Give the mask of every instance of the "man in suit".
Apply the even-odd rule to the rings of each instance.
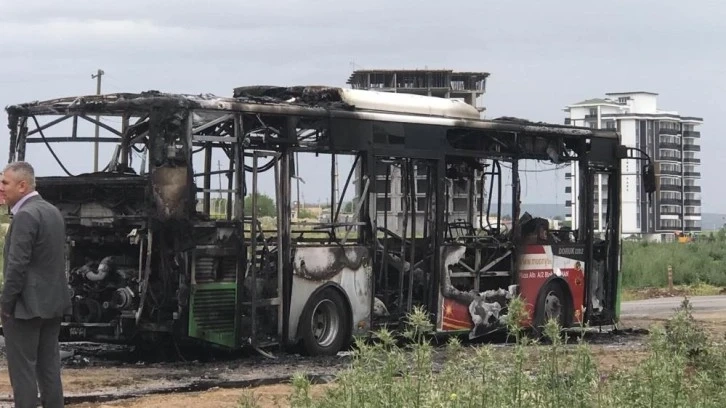
[[[43,199],[35,190],[35,179],[33,167],[25,162],[14,162],[5,167],[0,185],[0,196],[4,196],[13,218],[7,233],[4,250],[4,284],[0,301],[0,313],[5,337],[8,368],[16,408],[37,407],[38,389],[40,391],[42,407],[62,407],[64,402],[60,371],[59,344],[58,340],[62,316],[69,311],[71,306],[65,271],[65,230],[64,219],[57,208]]]

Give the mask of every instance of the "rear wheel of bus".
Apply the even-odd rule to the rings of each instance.
[[[301,335],[305,352],[309,355],[334,355],[347,344],[352,332],[350,313],[346,305],[347,303],[339,291],[332,288],[326,288],[319,292],[310,299],[304,310],[300,321],[301,329]]]

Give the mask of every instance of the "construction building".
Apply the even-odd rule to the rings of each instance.
[[[373,69],[369,70],[355,70],[346,82],[354,89],[422,95],[461,100],[475,107],[482,113],[485,109],[479,102],[484,93],[489,72],[456,72],[452,70],[439,69],[429,70],[394,70]],[[402,234],[404,207],[400,168],[391,166],[389,178],[388,194],[385,193],[386,168],[382,168],[378,171],[376,207],[378,211],[377,221],[380,226],[384,225],[383,209],[388,210],[385,222],[389,230],[398,234]],[[458,183],[451,183],[447,194],[448,200],[447,210],[450,221],[467,220],[472,214],[478,220],[479,194],[477,186],[465,185]],[[415,172],[416,204],[416,224],[420,226],[426,221],[423,211],[426,207],[426,175]],[[475,189],[470,196],[470,188]],[[475,207],[470,207],[470,202],[474,203]],[[469,213],[473,208],[473,214]]]
[[[701,117],[681,116],[678,112],[661,110],[657,106],[657,94],[650,92],[607,93],[605,98],[590,99],[568,106],[564,109],[567,114],[565,124],[588,127],[617,129],[621,135],[623,145],[642,149],[654,160],[657,184],[657,190],[649,201],[642,185],[641,178],[643,162],[635,160],[624,160],[622,182],[622,231],[624,237],[632,236],[658,241],[671,241],[680,234],[694,233],[701,230],[700,133],[696,128],[704,122]],[[595,175],[596,186],[594,229],[598,232],[604,231],[605,210],[608,198],[606,177]],[[573,228],[577,228],[579,224],[576,208],[578,208],[578,186],[576,162],[571,172],[566,174],[568,184],[566,188],[568,213],[566,219],[572,221]]]

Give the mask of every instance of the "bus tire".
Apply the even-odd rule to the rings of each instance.
[[[315,294],[308,302],[304,310],[299,323],[301,328],[301,336],[305,353],[313,356],[334,355],[344,347],[350,339],[352,331],[351,320],[345,300],[338,290],[328,287]]]
[[[546,324],[551,319],[556,320],[561,329],[569,326],[567,314],[569,302],[566,297],[566,292],[560,282],[556,281],[552,281],[545,286],[540,293],[538,300],[536,311],[535,325],[534,330],[541,335]]]

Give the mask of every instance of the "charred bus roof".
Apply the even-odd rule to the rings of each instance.
[[[177,94],[149,91],[138,93],[116,93],[101,95],[76,96],[17,104],[5,107],[10,119],[26,116],[57,115],[103,115],[108,116],[145,115],[155,108],[166,108],[172,110],[196,110],[294,116],[316,118],[335,118],[445,126],[487,131],[515,132],[521,135],[550,137],[619,139],[618,133],[613,130],[587,128],[528,121],[522,119],[507,117],[492,120],[479,118],[479,111],[462,101],[433,97],[318,86],[281,87],[273,86],[249,86],[235,88],[233,97],[222,97],[210,94]]]

